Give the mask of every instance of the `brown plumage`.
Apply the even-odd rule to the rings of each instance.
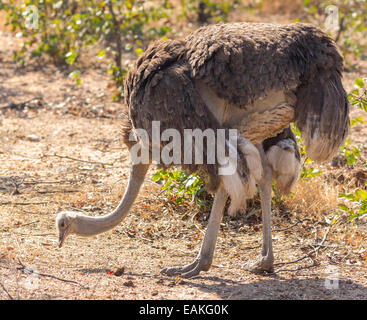
[[[182,133],[185,128],[213,129],[228,127],[213,116],[197,87],[197,81],[201,81],[230,107],[227,112],[231,113],[231,108],[249,109],[252,104],[276,89],[296,95],[295,103],[286,105],[295,112],[283,122],[279,128],[268,130],[262,140],[278,134],[293,121],[297,124],[303,135],[308,155],[313,159],[319,161],[328,160],[337,150],[347,135],[349,122],[348,114],[349,110],[348,101],[341,82],[341,75],[343,68],[343,60],[331,38],[319,29],[311,25],[298,23],[285,25],[278,25],[259,23],[229,23],[202,27],[183,40],[156,41],[139,58],[128,74],[125,85],[126,100],[129,110],[132,128],[143,128],[151,134],[151,121],[156,120],[161,122],[161,129],[174,128]],[[190,165],[186,167],[192,171],[201,169],[208,173],[216,180],[216,165]],[[246,124],[246,118],[237,129],[256,126],[256,117],[251,117],[251,123]],[[269,121],[273,120],[269,113]]]
[[[152,134],[152,121],[160,121],[160,128],[162,133],[165,129],[174,128],[183,133],[183,129],[199,129],[204,130],[208,128],[215,129],[220,127],[214,116],[207,112],[206,105],[195,88],[191,78],[188,65],[184,63],[185,46],[183,41],[168,41],[154,42],[139,58],[128,74],[125,83],[126,103],[129,108],[129,115],[133,128],[143,128],[148,132],[151,140]],[[200,170],[209,175],[208,190],[215,191],[218,182],[216,165],[192,165],[182,165],[187,171],[192,172]],[[206,164],[206,153],[203,158]],[[204,143],[204,152],[207,147]]]

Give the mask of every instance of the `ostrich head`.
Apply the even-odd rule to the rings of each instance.
[[[56,220],[56,227],[59,236],[58,241],[59,246],[60,248],[63,244],[66,238],[69,234],[76,233],[77,227],[77,218],[78,214],[74,212],[66,211],[62,211],[57,215]]]
[[[144,182],[144,178],[149,167],[150,166],[141,164],[132,166],[132,167],[127,188],[124,195],[119,204],[113,211],[108,214],[101,216],[90,216],[79,212],[65,211],[60,212],[56,217],[56,229],[58,232],[59,239],[58,240],[60,248],[69,234],[75,234],[84,237],[90,237],[110,230],[117,226],[127,215],[138,194],[140,187]]]

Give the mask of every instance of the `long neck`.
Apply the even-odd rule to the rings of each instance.
[[[140,188],[143,183],[149,165],[137,164],[139,165],[133,165],[131,169],[128,185],[123,197],[119,204],[114,211],[104,216],[98,217],[94,217],[83,215],[78,215],[76,223],[75,233],[82,236],[91,236],[108,231],[118,225],[127,215],[139,192]]]

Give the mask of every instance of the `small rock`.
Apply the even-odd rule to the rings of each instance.
[[[123,283],[124,286],[129,287],[135,287],[134,283],[130,280],[128,281]]]
[[[37,135],[33,134],[28,135],[26,138],[28,141],[36,142],[39,142],[40,140],[40,139]]]
[[[59,104],[55,106],[55,109],[60,109],[64,108],[67,102],[63,102],[59,103]]]
[[[115,272],[114,275],[117,276],[121,276],[124,272],[125,271],[124,267],[120,267],[122,268],[118,268]]]

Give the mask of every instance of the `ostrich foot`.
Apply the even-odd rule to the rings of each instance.
[[[257,262],[251,263],[245,263],[243,267],[248,271],[249,271],[253,273],[265,273],[263,272],[270,273],[274,273],[274,269],[273,260],[266,256],[261,256]]]
[[[179,276],[183,278],[191,278],[198,275],[202,271],[208,271],[210,267],[210,264],[206,263],[205,263],[204,259],[196,258],[192,263],[185,265],[181,267],[170,267],[162,269],[161,273],[170,276]]]
[[[180,267],[176,267],[164,268],[161,273],[171,276],[176,276],[178,275],[184,278],[190,278],[198,275],[202,271],[208,271],[212,263],[216,240],[221,220],[228,195],[224,188],[220,186],[215,195],[213,204],[209,219],[207,230],[205,234],[201,248],[195,260],[191,263],[187,265]]]

